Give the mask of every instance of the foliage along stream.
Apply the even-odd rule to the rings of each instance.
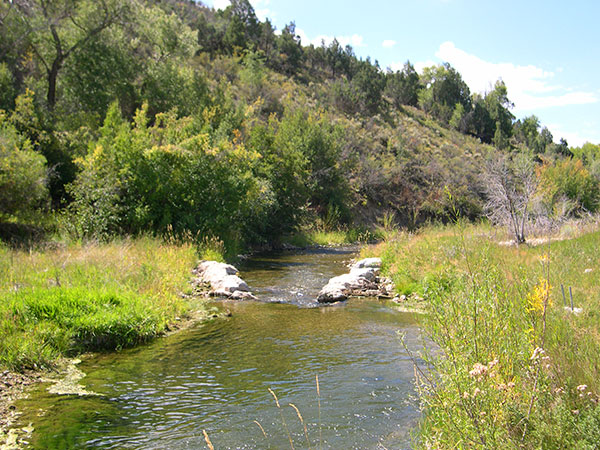
[[[410,432],[419,418],[413,383],[413,363],[401,344],[399,334],[403,334],[408,347],[417,351],[421,346],[420,333],[412,315],[390,309],[374,299],[351,299],[343,304],[317,307],[315,296],[329,278],[347,271],[346,263],[356,254],[354,247],[271,254],[253,258],[240,266],[241,274],[262,302],[222,302],[223,307],[232,311],[232,317],[200,325],[136,348],[115,353],[99,354],[81,364],[80,368],[87,374],[81,383],[99,396],[52,395],[42,385],[21,403],[23,424],[33,423],[35,431],[30,442],[33,448],[54,449],[100,448],[107,449],[206,449],[202,431],[206,430],[216,449],[268,449],[291,448],[280,413],[268,387],[276,393],[296,449],[308,448],[304,431],[295,411],[287,403],[296,404],[306,423],[311,448],[351,449],[410,448]],[[315,379],[317,373],[320,381],[320,421]],[[254,421],[258,421],[264,429],[266,436]]]

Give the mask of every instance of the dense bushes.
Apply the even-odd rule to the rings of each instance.
[[[48,191],[46,185],[47,174],[46,159],[40,154],[35,152],[29,139],[19,133],[15,127],[10,122],[6,115],[0,111],[0,217],[12,214],[21,215],[45,205],[48,199]]]
[[[206,236],[218,236],[229,244],[253,244],[293,230],[308,205],[324,213],[331,207],[347,212],[347,187],[340,161],[340,129],[330,124],[325,115],[308,113],[300,110],[286,115],[279,121],[273,117],[268,124],[252,127],[246,145],[242,141],[241,132],[234,129],[232,138],[221,138],[202,120],[192,117],[178,118],[174,112],[158,114],[150,126],[146,107],[139,109],[132,125],[122,118],[117,105],[113,104],[108,113],[98,140],[91,143],[88,155],[80,161],[80,177],[69,187],[74,200],[71,206],[77,233],[81,235],[104,236],[127,233],[136,234],[150,229],[160,234],[171,228],[175,233],[190,232]]]
[[[595,212],[598,207],[600,199],[600,189],[599,180],[592,176],[589,171],[585,168],[581,160],[566,159],[552,164],[547,163],[540,167],[539,171],[540,181],[540,190],[544,201],[550,211],[553,211],[559,204],[565,200],[569,202],[568,209],[575,214],[580,214],[584,212]]]
[[[76,231],[85,235],[107,236],[112,234],[129,233],[136,234],[150,229],[161,234],[171,227],[177,233],[188,231],[235,240],[242,236],[251,236],[261,225],[270,206],[269,187],[253,176],[253,167],[260,155],[246,149],[242,143],[234,139],[211,145],[208,134],[202,131],[203,125],[191,118],[177,118],[173,113],[157,114],[154,124],[150,126],[146,107],[138,110],[133,125],[122,119],[115,103],[109,110],[98,141],[92,143],[87,157],[81,160],[81,175],[70,188],[74,199],[72,210],[78,226]]]

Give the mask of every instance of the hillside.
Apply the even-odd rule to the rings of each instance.
[[[418,74],[408,61],[400,72],[383,72],[376,61],[358,58],[350,46],[343,47],[335,40],[327,46],[302,46],[293,22],[277,33],[269,21],[260,22],[248,0],[236,0],[223,11],[215,11],[199,3],[182,1],[107,0],[103,2],[54,3],[17,1],[2,5],[0,84],[2,88],[0,123],[2,165],[7,168],[0,175],[0,215],[4,240],[26,232],[14,231],[15,223],[34,225],[47,222],[74,237],[107,239],[119,235],[174,233],[224,241],[231,251],[275,241],[300,227],[326,228],[373,227],[384,215],[411,229],[426,221],[444,221],[457,214],[474,219],[482,216],[490,195],[479,180],[494,160],[515,176],[514,192],[519,194],[517,160],[529,160],[528,171],[547,181],[538,213],[551,217],[563,200],[569,202],[568,215],[596,209],[599,200],[597,150],[570,149],[564,140],[557,144],[535,116],[515,120],[506,88],[500,80],[486,95],[472,94],[458,72],[447,64],[431,67]],[[567,164],[577,180],[556,179],[564,170],[549,170],[559,164]]]

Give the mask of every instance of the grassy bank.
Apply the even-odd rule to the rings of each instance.
[[[286,236],[282,239],[282,243],[298,247],[319,246],[332,246],[362,243],[366,243],[381,239],[382,235],[379,231],[375,231],[364,228],[353,228],[332,230],[328,229],[323,229],[316,227],[310,227],[301,230],[291,235]]]
[[[600,232],[592,232],[574,238],[531,247],[526,246],[514,247],[497,245],[502,238],[495,229],[485,226],[429,227],[416,235],[398,233],[394,239],[367,250],[365,254],[382,256],[385,271],[391,275],[401,293],[415,292],[425,298],[424,305],[428,313],[422,319],[424,330],[434,344],[430,353],[424,356],[430,365],[422,365],[417,377],[417,384],[424,412],[418,443],[423,448],[564,448],[593,449],[600,443],[600,319],[598,308],[600,295],[598,246],[600,242]],[[583,308],[580,314],[564,309],[561,283],[565,289],[567,304],[571,287],[575,307]]]
[[[177,317],[183,317],[193,308],[203,308],[180,299],[179,292],[189,290],[190,272],[197,260],[197,254],[193,246],[187,244],[175,245],[151,238],[141,238],[134,240],[122,240],[104,244],[71,244],[41,251],[18,251],[0,245],[0,366],[14,370],[49,367],[57,357],[90,350],[113,349],[134,345],[165,332]]]

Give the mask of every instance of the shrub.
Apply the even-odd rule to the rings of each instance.
[[[223,140],[213,147],[209,138],[191,118],[177,118],[174,112],[156,115],[154,126],[149,126],[145,107],[139,110],[132,127],[121,119],[116,103],[110,108],[99,140],[92,144],[90,154],[80,162],[82,171],[70,190],[74,197],[73,210],[80,234],[103,237],[118,233],[140,233],[150,229],[161,234],[168,229],[176,233],[190,232],[219,237],[226,241],[240,241],[242,236],[253,239],[262,225],[271,205],[270,187],[253,176],[252,170],[258,158],[257,154],[247,150],[237,137],[233,141]]]
[[[40,154],[34,151],[30,140],[20,134],[12,124],[8,123],[5,115],[0,110],[0,215],[22,215],[33,209],[43,206],[48,199],[48,191],[46,185],[46,159]]]
[[[600,200],[600,187],[599,182],[584,166],[581,160],[577,159],[566,159],[555,163],[546,163],[539,169],[540,185],[540,190],[544,201],[549,211],[553,211],[562,199],[567,199],[572,203],[573,209],[573,213],[579,214],[585,211],[594,212],[597,210]]]

